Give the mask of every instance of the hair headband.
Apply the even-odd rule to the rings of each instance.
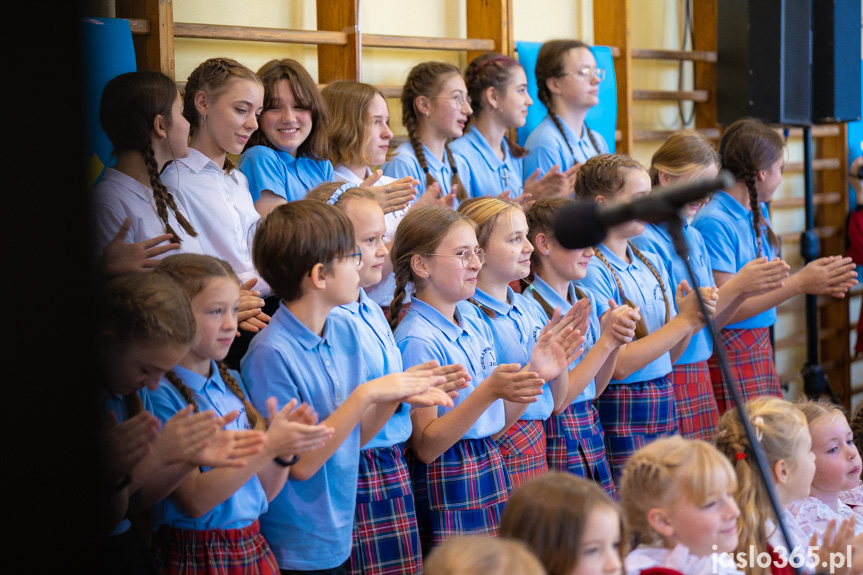
[[[327,204],[332,205],[336,204],[339,200],[342,194],[349,189],[357,187],[354,184],[347,182],[337,188],[326,202]]]

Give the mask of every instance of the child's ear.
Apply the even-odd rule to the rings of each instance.
[[[756,173],[756,179],[758,182],[762,182],[766,180],[767,175],[767,171],[765,170],[757,170]]]
[[[780,485],[786,485],[790,477],[790,470],[787,461],[783,459],[779,459],[772,467],[773,478],[776,483]]]
[[[428,264],[427,260],[418,254],[414,254],[411,258],[411,268],[413,273],[416,277],[425,278],[429,278],[429,273]]]
[[[561,92],[559,85],[558,78],[556,77],[551,77],[546,79],[546,85],[549,90],[552,94],[560,94]]]
[[[548,238],[545,233],[540,232],[535,235],[534,240],[534,246],[536,250],[540,253],[544,255],[548,255],[547,253],[549,250],[549,243]]]
[[[669,538],[674,535],[674,529],[668,518],[668,513],[666,508],[651,508],[647,513],[647,520],[649,525],[663,538]]]
[[[207,96],[203,91],[198,91],[195,95],[194,99],[194,103],[197,110],[202,116],[206,116],[209,111],[209,104]]]
[[[496,110],[498,106],[500,94],[498,92],[493,86],[489,86],[483,93],[482,97],[486,100],[488,109],[492,110]]]
[[[599,195],[595,197],[595,203],[601,205],[605,203],[607,201],[605,197],[601,195]]]
[[[414,106],[420,116],[428,116],[430,109],[430,100],[425,96],[418,96],[414,101]]]
[[[156,115],[153,121],[153,132],[160,138],[166,138],[167,136],[166,124],[165,119],[163,115],[159,114],[160,115]]]
[[[313,289],[322,290],[326,289],[326,271],[322,263],[318,263],[313,266],[307,277],[310,285]]]
[[[656,172],[658,175],[659,185],[666,186],[674,180],[674,178],[665,172],[661,171]]]

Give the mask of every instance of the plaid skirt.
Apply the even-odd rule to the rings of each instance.
[[[606,450],[612,469],[612,477],[618,486],[625,463],[635,451],[657,438],[678,433],[672,387],[669,375],[648,381],[609,385],[595,403],[605,435]]]
[[[210,575],[279,574],[279,569],[272,551],[260,531],[259,520],[242,529],[187,530],[164,525],[153,535],[152,546],[155,560],[163,574],[188,574],[204,573]]]
[[[408,302],[403,304],[401,309],[398,315],[399,324],[406,314],[410,307],[410,302]],[[385,318],[389,321],[389,305],[385,306],[381,306]]]
[[[572,473],[592,480],[601,485],[608,494],[617,500],[618,496],[612,478],[611,469],[606,454],[604,432],[592,400],[570,404],[561,415],[553,415],[545,421],[547,449],[547,462],[549,468]]]
[[[465,534],[496,535],[501,515],[511,490],[509,477],[502,457],[495,441],[488,437],[477,439],[461,439],[428,466],[413,457],[409,459],[420,537],[424,557],[433,546],[437,546],[451,536]]]
[[[720,334],[730,373],[733,378],[738,382],[741,398],[744,402],[761,396],[773,396],[782,397],[779,379],[775,364],[768,328],[759,328],[755,329],[722,329]],[[734,406],[733,398],[723,377],[715,353],[708,362],[714,395],[720,415]]]
[[[546,458],[546,436],[542,420],[524,420],[520,419],[496,440],[509,474],[512,489],[516,488],[529,479],[545,473],[548,469]]]
[[[362,450],[360,454],[360,463],[350,568],[351,574],[385,574],[422,573],[422,564],[413,495],[403,447],[399,445]]]
[[[712,388],[709,367],[706,361],[675,366],[670,376],[672,381],[677,421],[681,435],[687,438],[704,440],[710,443],[714,440],[718,418],[718,411]]]

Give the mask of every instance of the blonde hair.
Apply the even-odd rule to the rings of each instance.
[[[630,541],[633,547],[661,542],[662,538],[650,525],[647,519],[648,513],[652,508],[668,506],[682,494],[698,506],[704,505],[714,490],[717,475],[721,473],[727,480],[731,490],[735,490],[737,482],[735,472],[729,460],[712,445],[702,440],[687,439],[680,436],[671,436],[658,439],[639,449],[627,462],[622,475],[620,492]]]
[[[718,427],[716,446],[733,464],[737,478],[737,488],[735,496],[741,514],[738,520],[738,552],[750,553],[750,545],[758,552],[767,551],[767,535],[764,528],[767,519],[776,520],[768,493],[760,474],[752,446],[748,439],[737,407],[722,414]],[[794,454],[807,426],[806,416],[797,406],[780,398],[772,397],[759,397],[746,403],[748,418],[771,468],[782,459],[793,465]],[[752,572],[767,574],[769,570],[756,567]]]
[[[550,471],[543,475],[530,479],[513,492],[502,514],[499,530],[500,536],[513,538],[525,542],[541,561],[549,575],[570,575],[580,559],[585,525],[591,513],[598,508],[613,509],[620,517],[620,508],[597,483],[567,472]],[[619,547],[621,563],[626,552],[622,541]],[[623,527],[621,518],[621,535]]]
[[[382,92],[370,85],[356,81],[340,80],[328,84],[320,91],[327,106],[330,116],[328,128],[329,152],[329,159],[333,166],[348,165],[359,162],[368,166],[371,161],[367,154],[366,149],[371,138],[371,129],[372,120],[370,109],[376,95],[380,95],[386,101]]]
[[[453,536],[431,551],[424,563],[423,575],[547,575],[542,565],[525,544],[519,541],[511,539],[478,535]]]
[[[819,419],[827,417],[839,416],[848,420],[847,414],[843,407],[834,403],[826,398],[809,399],[805,397],[794,402],[794,405],[802,411],[805,416],[809,426]]]
[[[678,130],[670,135],[653,154],[648,172],[653,186],[659,185],[659,173],[662,172],[674,177],[692,174],[697,177],[705,170],[711,166],[720,166],[720,157],[712,142],[699,132],[692,130]]]

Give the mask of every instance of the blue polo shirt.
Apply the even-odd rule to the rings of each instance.
[[[554,309],[560,307],[560,314],[565,314],[573,306],[569,301],[575,302],[579,299],[576,293],[574,284],[570,282],[568,286],[568,299],[559,294],[536,273],[532,284],[522,293],[528,298],[535,300],[537,295]],[[589,322],[583,346],[584,352],[570,364],[569,370],[575,368],[584,357],[587,352],[596,342],[601,333],[600,325],[595,297],[591,291],[583,287],[578,288],[590,302],[590,311]],[[594,399],[596,395],[595,380],[591,380],[589,384],[572,403],[576,403]]]
[[[597,144],[597,148],[593,145],[588,134],[588,128],[584,124],[580,135],[576,135],[569,126],[560,120],[565,136],[560,131],[549,116],[546,116],[531,133],[525,142],[525,146],[529,151],[523,162],[525,179],[529,178],[538,167],[540,178],[557,163],[561,172],[568,169],[577,163],[583,163],[593,156],[603,153],[608,153],[608,146],[603,137],[597,131],[589,130]],[[567,145],[567,140],[572,148],[572,153]]]
[[[536,342],[544,326],[547,322],[547,317],[539,304],[516,293],[508,286],[506,303],[497,299],[477,288],[473,298],[482,305],[492,310],[498,316],[493,318],[474,305],[464,307],[464,314],[471,313],[477,320],[485,322],[491,331],[498,363],[517,363],[523,366],[529,362]],[[527,420],[546,420],[554,410],[554,400],[549,383],[545,382],[541,395],[536,398],[536,402],[528,404],[520,419]]]
[[[266,399],[276,396],[280,408],[293,398],[311,405],[321,421],[327,419],[362,382],[362,347],[353,324],[338,316],[328,316],[321,335],[312,332],[294,316],[282,302],[267,327],[255,336],[241,362],[241,369],[253,406],[266,414]],[[359,464],[360,428],[358,424],[316,474],[304,481],[289,479],[261,518],[262,530],[274,553],[280,568],[295,570],[329,569],[341,565],[350,556]]]
[[[724,191],[719,191],[698,211],[691,225],[702,234],[710,259],[712,270],[735,274],[748,262],[759,257],[756,237],[752,222],[752,212]],[[778,316],[775,307],[736,323],[726,325],[725,329],[747,329],[768,327],[774,325]],[[771,260],[779,254],[770,244],[766,230],[766,226],[762,226],[761,235],[762,244],[761,257],[766,256]],[[761,202],[763,221],[769,225],[769,214],[766,203]]]
[[[250,191],[254,202],[258,200],[263,190],[269,190],[288,201],[303,199],[309,190],[325,182],[334,181],[334,172],[332,164],[327,160],[316,160],[303,156],[295,158],[287,152],[271,148],[267,146],[259,145],[250,148],[243,153],[239,161],[238,167],[248,179]]]
[[[596,247],[601,251],[619,279],[627,299],[639,308],[649,334],[661,328],[665,323],[666,307],[662,289],[656,278],[646,264],[636,257],[628,245],[626,251],[632,263],[627,263],[613,253],[602,243]],[[609,307],[607,302],[610,298],[618,304],[624,303],[616,282],[610,270],[595,256],[590,260],[586,277],[575,282],[579,287],[583,286],[594,292],[597,299],[597,313],[601,316]],[[651,380],[669,374],[672,369],[669,351],[622,380],[611,379],[610,384],[631,383]],[[674,297],[666,269],[657,255],[651,252],[641,251],[654,267],[662,280],[667,298],[672,307],[669,311],[669,318],[674,317],[676,312],[673,307]]]
[[[397,179],[409,176],[419,181],[417,188],[417,198],[426,190],[426,176],[416,155],[410,141],[405,141],[396,148],[394,156],[382,166],[383,175]],[[430,174],[439,184],[442,190],[441,195],[447,195],[452,191],[451,185],[453,170],[445,153],[442,160],[436,157],[423,143],[422,146]],[[454,156],[455,164],[460,176],[468,171],[464,163]],[[454,207],[457,207],[457,200]]]
[[[173,495],[159,502],[151,510],[151,526],[155,529],[164,524],[188,530],[237,529],[248,526],[259,518],[267,509],[267,496],[256,474],[228,499],[199,518],[190,517]],[[246,430],[251,428],[243,402],[226,386],[215,363],[211,361],[211,376],[207,378],[180,366],[175,367],[173,371],[192,392],[199,411],[214,410],[219,417],[235,410],[240,412],[238,418],[224,426],[228,430]],[[146,391],[152,402],[155,415],[164,423],[189,404],[175,386],[163,377],[156,391]],[[242,388],[242,383],[237,372],[233,374]],[[212,468],[202,468],[201,472],[207,472]]]
[[[461,364],[472,378],[467,387],[459,391],[452,407],[438,406],[438,417],[442,416],[462,403],[468,396],[498,365],[490,329],[485,323],[473,317],[471,311],[463,307],[473,305],[465,301],[458,303],[455,313],[456,324],[446,318],[432,306],[416,298],[414,293],[409,309],[394,333],[396,342],[401,352],[404,365],[409,367],[435,359],[442,365]],[[476,439],[488,437],[502,430],[505,423],[504,401],[499,398],[477,419],[465,435],[463,439]]]
[[[509,146],[505,141],[501,143],[505,159],[500,159],[487,140],[475,126],[471,126],[464,135],[454,140],[450,145],[453,154],[458,157],[465,166],[465,170],[460,170],[459,175],[469,197],[498,196],[506,191],[510,191],[510,199],[522,195],[524,179],[521,159],[512,156]]]
[[[402,358],[389,325],[379,305],[369,298],[364,289],[360,288],[360,300],[334,308],[331,312],[330,316],[341,316],[353,324],[359,336],[365,368],[363,381],[369,381],[393,373],[403,372]],[[396,444],[405,442],[411,435],[412,427],[410,416],[410,405],[402,403],[379,433],[361,448],[368,449],[383,447],[390,447]]]
[[[671,280],[671,284],[674,288],[685,279],[692,284],[683,260],[677,255],[667,224],[647,224],[644,234],[631,238],[631,242],[642,251],[650,251],[659,255]],[[689,261],[699,287],[711,287],[715,284],[705,243],[699,231],[689,224],[684,224],[683,234],[689,248]],[[712,342],[708,328],[705,326],[691,337],[690,342],[676,364],[684,365],[705,361],[712,356]]]

